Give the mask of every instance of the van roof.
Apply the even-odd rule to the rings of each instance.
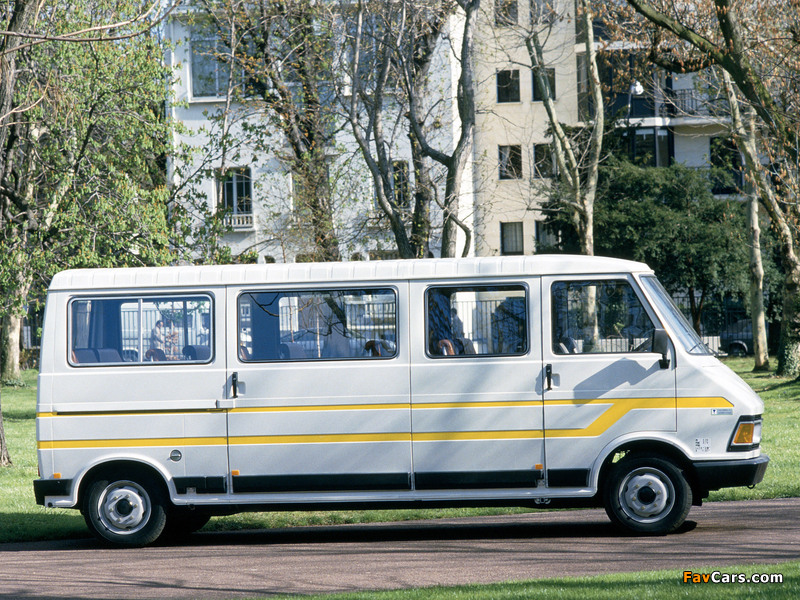
[[[596,274],[638,272],[653,272],[645,263],[612,258],[577,255],[534,255],[453,259],[436,259],[348,262],[151,267],[67,270],[59,273],[52,279],[49,290],[108,289],[181,287],[203,287],[215,285],[300,283],[314,283],[335,281],[366,282],[411,279],[446,279],[459,277],[484,276],[510,277],[525,275],[572,274]]]

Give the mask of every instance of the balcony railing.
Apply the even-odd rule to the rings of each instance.
[[[721,117],[729,114],[729,107],[725,98],[719,97],[713,97],[706,93],[692,89],[685,89],[681,90],[664,90],[668,113],[672,117],[689,116]]]
[[[224,223],[226,227],[230,227],[235,231],[250,231],[254,229],[254,219],[252,213],[246,213],[244,214],[230,214],[225,216]]]

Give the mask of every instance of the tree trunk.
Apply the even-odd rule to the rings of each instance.
[[[13,312],[6,315],[2,321],[2,333],[0,336],[0,343],[2,343],[2,368],[0,377],[4,381],[20,379],[21,375],[20,370],[20,336],[22,324],[22,317]]]
[[[795,267],[787,272],[784,284],[784,290],[780,345],[778,356],[777,374],[793,377],[800,377],[800,268]]]
[[[752,192],[748,200],[749,205],[748,216],[750,235],[750,313],[752,326],[754,361],[754,371],[766,371],[770,369],[768,353],[763,292],[763,284],[764,274],[760,246],[760,228],[758,212],[758,195]]]
[[[2,401],[0,397],[0,466],[8,466],[12,465],[10,454],[9,454],[5,435],[3,423],[2,408]]]

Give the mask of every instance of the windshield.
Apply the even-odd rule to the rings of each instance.
[[[712,353],[695,331],[691,325],[655,276],[643,276],[641,280],[642,284],[661,316],[669,325],[673,333],[677,336],[677,340],[689,354],[700,355],[708,355]]]

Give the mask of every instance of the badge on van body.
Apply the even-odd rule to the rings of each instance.
[[[714,415],[729,415],[727,416],[733,415],[733,409],[731,408],[712,408],[711,410],[711,414]]]

